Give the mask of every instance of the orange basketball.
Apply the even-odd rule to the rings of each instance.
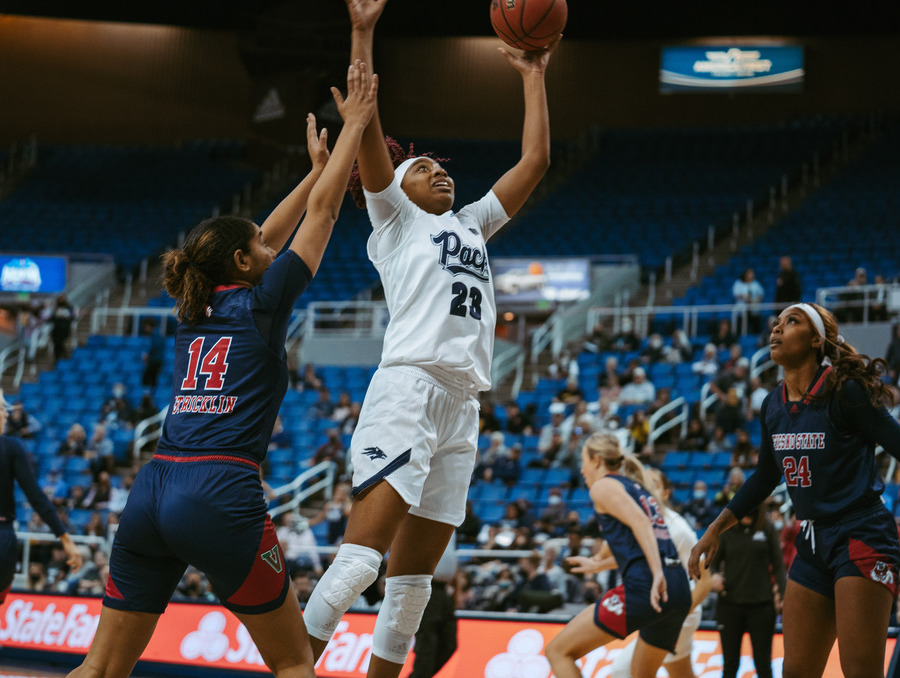
[[[541,49],[550,43],[564,29],[567,18],[567,5],[565,0],[491,0],[491,20],[494,30],[501,39],[512,47],[527,51]]]

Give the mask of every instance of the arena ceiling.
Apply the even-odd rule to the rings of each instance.
[[[807,0],[666,0],[569,0],[569,20],[565,35],[571,39],[642,39],[745,35],[792,35],[796,36],[900,34],[900,3],[890,0],[861,0],[837,3]],[[244,31],[254,31],[262,24],[273,21],[319,25],[326,32],[346,27],[346,11],[342,0],[248,0],[241,3],[222,0],[125,0],[0,0],[0,14],[159,24]],[[426,36],[491,35],[487,0],[390,0],[380,28],[385,34]]]

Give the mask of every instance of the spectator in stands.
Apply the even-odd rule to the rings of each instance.
[[[743,484],[746,477],[744,471],[738,467],[732,467],[729,472],[728,476],[728,480],[724,487],[715,495],[713,503],[718,508],[725,507],[731,500]]]
[[[666,361],[670,363],[686,363],[692,361],[693,355],[693,344],[687,334],[683,329],[677,329],[673,331],[672,340],[672,345],[666,355]]]
[[[99,510],[93,510],[83,529],[83,534],[89,536],[106,537],[107,526]]]
[[[323,386],[318,389],[318,399],[312,404],[312,413],[315,418],[322,419],[329,419],[333,413],[335,405],[332,403],[330,388]]]
[[[41,484],[41,488],[54,506],[63,506],[69,491],[68,485],[63,478],[60,468],[57,466],[51,466]]]
[[[318,515],[309,521],[310,527],[323,521],[327,523],[328,527],[327,544],[332,545],[343,536],[352,503],[349,484],[341,482],[334,486],[331,498],[324,503]]]
[[[101,510],[108,508],[111,495],[111,485],[110,476],[107,471],[101,471],[98,475],[96,480],[91,483],[82,502],[82,507]]]
[[[132,426],[136,425],[142,421],[157,415],[161,409],[156,406],[151,392],[145,391],[142,395],[141,399],[137,407],[132,410],[129,418]],[[147,431],[149,432],[159,427],[157,425]]]
[[[65,504],[65,508],[67,511],[71,511],[75,509],[86,508],[83,504],[86,496],[86,488],[80,484],[70,484],[69,493]]]
[[[325,385],[323,379],[320,374],[315,371],[315,367],[309,362],[304,367],[303,374],[297,379],[296,387],[298,391],[316,390],[317,391]]]
[[[485,434],[502,431],[502,425],[495,412],[495,405],[493,401],[487,398],[482,398],[479,414],[479,434]]]
[[[762,385],[761,377],[755,376],[750,379],[750,387],[749,394],[746,399],[747,407],[746,419],[750,421],[759,419],[760,411],[763,401],[770,391]]]
[[[110,492],[110,498],[108,508],[111,513],[116,514],[120,514],[124,508],[133,484],[135,476],[134,472],[128,472],[122,477],[121,487],[113,487]]]
[[[210,591],[208,582],[204,574],[192,566],[189,566],[182,577],[180,582],[172,596],[173,600],[183,600],[201,602],[215,602],[215,595]]]
[[[788,304],[800,301],[802,296],[802,284],[800,276],[793,266],[791,257],[786,255],[782,255],[779,261],[779,271],[776,281],[776,285],[774,297],[774,302],[781,304]]]
[[[598,402],[607,402],[611,412],[614,414],[618,407],[619,401],[621,394],[622,387],[620,383],[620,377],[617,375],[610,375],[607,380],[607,385],[602,387],[598,388]]]
[[[300,569],[292,573],[291,582],[292,589],[297,598],[299,603],[304,604],[308,601],[315,585],[315,580],[310,576],[311,574],[309,571]]]
[[[568,439],[569,428],[564,425],[566,409],[562,403],[552,403],[549,408],[551,418],[550,422],[541,428],[538,444],[538,451],[544,454],[549,449],[554,432],[558,433],[563,440]]]
[[[577,380],[579,373],[579,368],[577,359],[573,357],[573,352],[568,349],[562,349],[557,357],[548,367],[548,376],[552,379],[569,379],[573,377]]]
[[[534,432],[534,424],[533,420],[528,414],[521,411],[517,402],[511,400],[505,405],[506,413],[506,432],[515,435],[523,434],[530,435]]]
[[[555,598],[549,602],[549,597],[552,593],[552,585],[546,574],[541,570],[542,558],[539,552],[533,550],[530,555],[519,559],[518,564],[520,579],[507,603],[520,612],[546,612],[558,606],[563,602],[558,593]],[[549,594],[545,596],[527,596],[534,593]],[[533,605],[539,609],[532,609]]]
[[[886,281],[883,275],[877,273],[872,284],[876,286],[875,290],[869,293],[869,312],[868,319],[872,322],[886,322],[889,318],[889,314],[887,304],[887,299],[888,291]]]
[[[715,425],[716,429],[721,429],[725,435],[733,434],[746,425],[745,416],[745,410],[742,406],[736,387],[733,387],[728,390],[724,402],[719,403],[715,415]]]
[[[672,402],[671,391],[670,387],[662,387],[657,390],[656,397],[647,410],[648,419]],[[669,447],[677,445],[678,441],[678,434],[680,427],[675,426],[665,431],[656,438],[656,444]],[[677,414],[675,410],[671,410],[659,416],[656,426],[658,428],[672,420]]]
[[[131,406],[126,398],[126,388],[124,384],[120,382],[113,385],[111,395],[101,406],[100,416],[100,420],[106,424],[109,429],[116,429],[130,425]]]
[[[716,344],[711,343],[707,343],[704,347],[702,356],[699,360],[692,363],[692,372],[700,377],[705,381],[710,381],[714,379],[718,373],[720,368],[717,355],[718,355]]]
[[[67,345],[72,333],[72,325],[75,319],[75,311],[64,294],[57,298],[55,306],[50,319],[51,327],[51,338],[55,362],[68,357],[68,349]]]
[[[764,291],[756,277],[754,269],[747,267],[732,287],[732,293],[736,309],[747,314],[747,325],[744,333],[758,333],[761,328],[761,319],[757,305],[763,301]]]
[[[619,370],[619,359],[615,356],[607,356],[607,357],[604,363],[604,370],[598,375],[598,388],[603,388],[609,386],[612,379],[617,384],[621,382],[621,376]]]
[[[29,414],[24,408],[24,404],[20,401],[13,404],[8,416],[6,428],[6,435],[26,439],[34,438],[35,434],[40,431],[41,425],[36,418]]]
[[[481,520],[475,512],[473,502],[467,499],[466,506],[466,513],[463,521],[456,530],[457,536],[459,543],[472,544],[476,543],[477,537],[481,529]]]
[[[731,321],[727,318],[723,318],[719,320],[715,336],[711,340],[718,350],[729,349],[733,344],[738,343],[738,339],[732,330]]]
[[[750,361],[745,357],[741,357],[735,363],[733,369],[729,370],[722,370],[721,374],[713,381],[710,384],[710,390],[717,395],[720,403],[726,401],[729,393],[732,389],[736,391],[739,401],[743,401],[745,397],[749,392]]]
[[[702,421],[696,417],[692,417],[688,423],[688,429],[685,435],[678,443],[678,449],[684,451],[693,451],[706,450],[709,444],[709,436]]]
[[[96,424],[91,437],[86,446],[86,453],[92,457],[112,457],[114,449],[112,440],[107,437],[107,430],[106,425],[101,422]]]
[[[886,350],[885,359],[888,364],[890,377],[896,385],[900,379],[900,323],[893,325],[891,340]]]
[[[340,424],[340,430],[343,435],[351,435],[355,430],[358,423],[361,410],[361,403],[355,402],[351,404],[349,413]]]
[[[279,526],[276,531],[279,542],[283,550],[283,555],[285,563],[291,572],[298,570],[305,571],[313,571],[317,577],[321,576],[323,569],[315,538],[311,530],[307,518],[297,513],[286,511],[280,515]]]
[[[481,479],[491,482],[493,475],[493,470],[496,463],[500,458],[509,455],[509,449],[505,444],[505,436],[501,431],[496,431],[490,434],[488,446],[482,450],[478,450],[477,455],[476,467],[474,473],[475,479]]]
[[[338,400],[330,416],[332,420],[340,424],[350,414],[352,406],[352,401],[349,393],[343,390],[339,395]]]
[[[839,299],[841,306],[836,310],[835,315],[838,322],[860,322],[863,320],[865,292],[852,290],[840,294]],[[854,276],[846,284],[847,287],[861,287],[868,284],[867,277],[867,270],[862,267],[858,267],[855,271]]]
[[[580,436],[587,436],[597,428],[597,424],[594,416],[589,410],[589,405],[585,400],[580,400],[575,405],[571,414],[563,421],[563,426],[571,430],[578,428],[580,429]]]
[[[144,365],[144,369],[142,375],[142,385],[149,388],[156,388],[159,375],[165,355],[166,344],[164,336],[157,329],[157,323],[151,319],[145,319],[142,324],[142,333],[150,338],[150,343],[148,349],[142,354],[142,358]]]
[[[624,353],[635,351],[639,348],[640,342],[640,337],[634,332],[633,325],[633,321],[627,317],[621,319],[620,332],[614,337],[611,348],[616,351]]]
[[[509,487],[511,487],[517,484],[521,475],[521,461],[522,447],[520,443],[515,443],[509,449],[508,454],[504,455],[499,455],[495,460],[491,469],[491,479],[499,480]]]
[[[555,399],[565,405],[573,405],[583,400],[584,396],[583,390],[579,386],[578,378],[570,375],[567,379],[564,388],[557,393]]]
[[[656,396],[656,390],[652,382],[647,378],[645,370],[641,367],[636,367],[632,373],[632,381],[623,387],[619,397],[619,405],[626,405],[648,406],[652,403]]]
[[[650,429],[649,420],[645,410],[639,408],[629,417],[626,426],[631,443],[630,447],[637,454],[644,454],[649,441]]]
[[[681,507],[680,511],[682,514],[695,529],[705,529],[712,521],[716,515],[716,511],[712,502],[709,498],[707,484],[702,480],[697,479],[693,485],[691,499]]]
[[[640,352],[640,356],[642,361],[647,364],[662,362],[665,360],[669,349],[665,345],[662,336],[658,333],[652,333],[648,338],[646,346]]]
[[[601,321],[597,322],[594,326],[583,344],[583,349],[592,353],[600,353],[610,349],[612,341]]]
[[[708,452],[714,453],[716,452],[731,451],[734,441],[734,435],[726,434],[722,426],[714,426],[710,440],[706,448]]]
[[[736,438],[731,459],[730,466],[745,469],[755,468],[758,456],[758,452],[750,439],[749,433],[743,429],[738,429],[736,433]]]
[[[76,456],[83,457],[86,449],[86,434],[84,429],[79,423],[73,423],[70,427],[65,438],[60,444],[57,450],[56,454],[66,456]]]
[[[339,428],[329,428],[326,432],[326,441],[318,448],[313,457],[312,464],[313,466],[326,461],[333,462],[336,466],[336,474],[339,479],[345,475],[346,453],[341,437]]]
[[[29,563],[28,570],[28,574],[26,579],[24,588],[29,591],[40,592],[47,591],[49,584],[47,576],[46,565],[42,562],[33,560]]]
[[[277,449],[283,449],[291,447],[292,442],[291,433],[284,429],[283,421],[280,414],[278,414],[273,425],[273,429],[267,449],[270,451]]]

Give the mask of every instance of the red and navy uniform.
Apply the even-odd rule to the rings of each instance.
[[[863,576],[886,585],[896,596],[900,561],[900,546],[894,519],[881,500],[884,485],[876,469],[874,449],[878,445],[900,460],[900,426],[884,407],[872,407],[863,385],[850,379],[824,399],[813,398],[822,388],[831,367],[823,367],[818,372],[805,397],[799,401],[789,401],[784,383],[767,396],[761,408],[762,440],[757,468],[727,507],[739,518],[763,501],[784,478],[798,520],[806,521],[796,540],[797,555],[788,575],[798,583],[832,598],[834,582],[842,576]]]
[[[32,471],[25,448],[18,439],[0,435],[0,604],[4,601],[13,580],[18,559],[17,541],[14,530],[15,510],[14,482],[18,482],[30,504],[57,537],[62,536],[66,531],[51,503],[40,487]]]
[[[273,261],[257,287],[224,286],[214,289],[205,318],[192,325],[180,324],[176,332],[173,395],[155,457],[139,471],[120,521],[110,561],[110,576],[103,604],[117,609],[161,613],[189,563],[204,572],[223,606],[241,613],[264,613],[282,605],[290,582],[258,475],[288,382],[284,344],[291,310],[312,276],[306,264],[290,249]]]
[[[634,501],[642,508],[649,518],[654,531],[667,584],[668,602],[659,601],[663,612],[655,611],[649,602],[653,576],[643,551],[630,527],[608,514],[598,514],[601,530],[621,572],[622,584],[608,591],[595,605],[594,621],[598,627],[618,638],[623,638],[639,628],[639,636],[650,645],[673,652],[685,618],[690,610],[691,596],[688,578],[669,533],[661,508],[651,494],[637,482],[616,473],[608,476],[620,482]]]

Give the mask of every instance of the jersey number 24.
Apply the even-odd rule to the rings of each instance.
[[[783,458],[783,467],[785,480],[788,486],[794,486],[809,487],[812,485],[809,467],[809,457],[805,455],[798,458],[787,456]]]

